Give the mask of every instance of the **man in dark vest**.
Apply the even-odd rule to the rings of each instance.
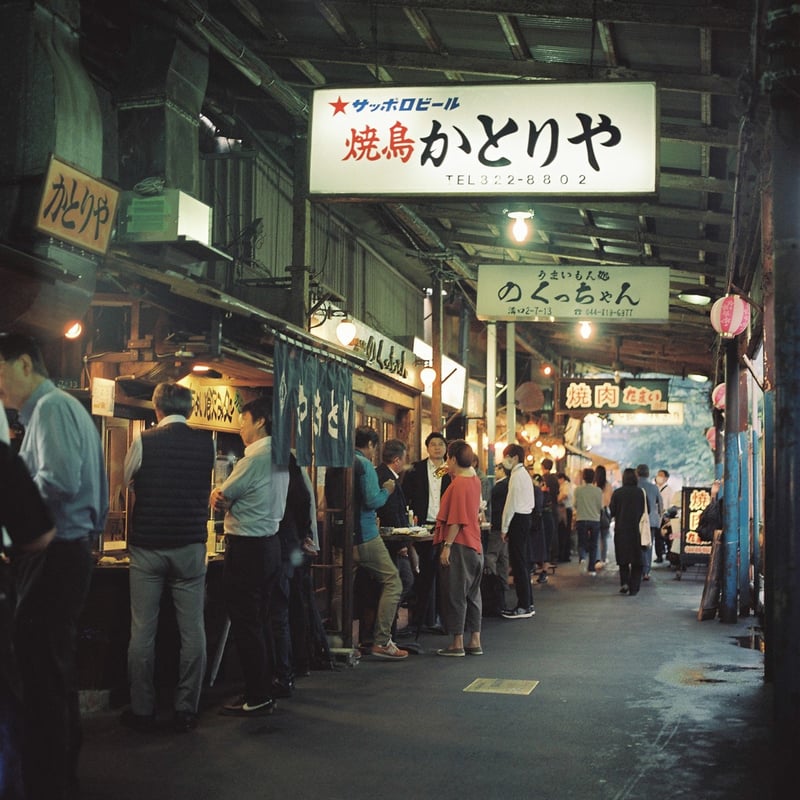
[[[145,733],[155,728],[156,696],[153,679],[155,641],[161,597],[164,587],[170,588],[181,638],[179,675],[174,702],[174,727],[177,732],[188,732],[196,726],[198,706],[206,664],[206,640],[203,614],[206,566],[206,547],[209,492],[215,457],[213,441],[210,432],[191,429],[186,422],[192,410],[192,390],[177,384],[161,383],[154,390],[153,401],[158,424],[134,440],[126,456],[124,470],[125,483],[131,482],[135,498],[128,544],[130,560],[131,632],[128,655],[128,669],[131,692],[131,708],[122,713],[121,723]]]

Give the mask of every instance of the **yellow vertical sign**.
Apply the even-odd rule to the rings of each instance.
[[[109,244],[120,192],[110,185],[51,155],[46,174],[35,226],[37,230],[74,245],[99,254],[106,254]]]

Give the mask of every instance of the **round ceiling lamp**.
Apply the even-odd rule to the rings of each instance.
[[[350,346],[356,337],[356,326],[349,318],[345,317],[342,321],[338,323],[336,330],[336,337],[343,346]]]
[[[64,333],[65,338],[72,340],[80,337],[83,332],[83,327],[81,321],[74,321],[67,324]]]
[[[705,306],[711,303],[712,299],[711,293],[707,288],[700,286],[700,287],[689,289],[682,291],[677,294],[678,299],[691,305],[701,306]]]
[[[733,338],[740,334],[748,327],[750,319],[750,307],[747,301],[738,295],[726,295],[715,302],[712,306],[710,313],[710,320],[713,328],[724,338]]]

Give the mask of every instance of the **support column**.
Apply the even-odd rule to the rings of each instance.
[[[496,430],[496,387],[497,365],[497,327],[496,322],[490,320],[487,324],[486,367],[486,418],[488,449],[487,474],[493,481],[494,478]]]
[[[307,130],[297,128],[294,139],[293,191],[292,226],[292,264],[287,269],[291,278],[291,289],[288,295],[286,319],[298,328],[307,329],[309,324],[308,309],[309,300],[310,224],[310,203],[308,199],[308,185],[306,147]]]
[[[516,385],[515,322],[506,322],[506,391],[507,439],[508,443],[516,443],[516,406],[515,389]]]
[[[442,288],[442,281],[438,277],[433,280],[433,294],[431,299],[432,315],[432,366],[436,372],[437,376],[431,387],[431,426],[433,431],[443,431],[442,408],[442,360],[442,319],[443,311]]]
[[[724,514],[723,533],[720,543],[723,549],[721,562],[722,572],[722,586],[719,615],[722,622],[735,623],[738,617],[737,611],[739,520],[740,486],[739,421],[739,383],[738,344],[735,338],[725,342],[725,381],[726,389],[725,422],[724,487],[723,506]]]
[[[768,4],[767,23],[768,67],[763,82],[770,94],[771,108],[774,270],[774,285],[779,288],[774,297],[775,345],[775,474],[780,483],[774,498],[774,523],[767,546],[773,554],[774,581],[772,585],[774,598],[772,636],[768,647],[773,650],[774,700],[777,741],[787,741],[800,727],[800,580],[798,560],[800,549],[800,370],[800,105],[797,100],[800,88],[800,50],[796,46],[800,24],[800,9],[786,0],[773,0]]]

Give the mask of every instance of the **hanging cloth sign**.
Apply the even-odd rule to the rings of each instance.
[[[278,464],[288,465],[290,448],[294,447],[298,464],[308,467],[314,459],[317,466],[348,467],[352,465],[353,455],[352,429],[353,425],[352,386],[352,373],[346,366],[335,362],[316,352],[310,352],[277,338],[274,351],[275,389],[273,397],[273,461]]]

